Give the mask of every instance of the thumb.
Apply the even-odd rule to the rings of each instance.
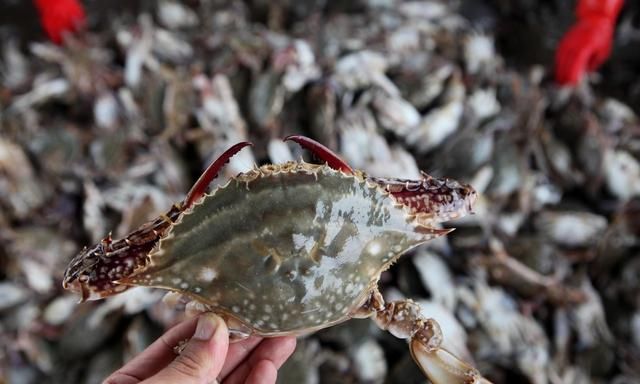
[[[201,314],[198,320],[195,332],[182,352],[165,368],[152,377],[148,382],[153,383],[173,383],[196,384],[213,382],[220,373],[227,354],[229,339],[227,326],[221,318],[211,313]]]

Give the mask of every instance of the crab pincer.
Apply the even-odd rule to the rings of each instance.
[[[64,287],[83,293],[83,300],[96,299],[118,293],[133,285],[161,288],[191,300],[187,308],[216,312],[225,319],[235,340],[255,334],[264,337],[305,334],[355,318],[370,317],[382,328],[401,338],[409,339],[411,352],[417,364],[436,384],[485,382],[477,371],[440,347],[442,336],[436,321],[422,317],[418,306],[410,300],[385,303],[377,288],[380,275],[409,250],[450,231],[435,224],[467,213],[476,197],[472,187],[454,181],[424,176],[421,180],[375,178],[353,169],[322,144],[301,136],[289,136],[291,140],[312,151],[326,163],[319,165],[300,161],[264,165],[232,177],[227,183],[205,194],[207,186],[229,159],[250,143],[240,143],[230,148],[205,171],[183,201],[123,239],[100,243],[76,256],[65,273]]]

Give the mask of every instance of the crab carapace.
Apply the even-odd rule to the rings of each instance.
[[[337,324],[352,318],[371,317],[382,328],[401,338],[409,339],[412,357],[434,383],[488,383],[476,370],[441,347],[442,335],[436,322],[421,315],[418,305],[409,299],[385,303],[377,287],[379,275],[410,249],[451,231],[439,227],[437,223],[462,216],[470,211],[476,198],[474,188],[449,179],[438,179],[424,174],[418,181],[372,177],[353,169],[322,144],[302,136],[289,136],[285,140],[293,141],[317,155],[325,164],[312,164],[300,161],[265,165],[237,175],[206,195],[206,188],[232,156],[251,143],[243,142],[232,146],[206,170],[182,202],[174,205],[169,211],[118,241],[108,236],[95,246],[85,249],[72,260],[65,273],[64,287],[80,293],[83,301],[101,298],[123,291],[132,286],[156,287],[183,294],[205,310],[216,312],[227,320],[236,336],[260,335],[266,337],[303,334]]]

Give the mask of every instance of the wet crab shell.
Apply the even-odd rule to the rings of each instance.
[[[384,189],[369,181],[360,173],[349,175],[324,165],[291,162],[280,165],[267,165],[237,176],[224,186],[205,196],[181,217],[150,255],[146,266],[120,283],[163,288],[184,294],[206,305],[209,309],[235,318],[260,335],[288,334],[323,328],[348,319],[362,305],[377,282],[382,271],[406,251],[448,231],[429,228],[417,223],[404,205],[398,203]]]

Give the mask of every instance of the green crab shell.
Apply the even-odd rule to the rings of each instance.
[[[322,328],[345,320],[364,303],[382,272],[398,257],[409,249],[440,235],[443,231],[423,227],[414,222],[403,206],[397,203],[381,187],[365,181],[361,174],[348,175],[325,166],[291,162],[277,166],[265,166],[240,175],[205,197],[182,216],[150,256],[149,265],[128,279],[127,284],[164,288],[182,293],[207,305],[213,310],[232,316],[262,335],[288,334]]]

